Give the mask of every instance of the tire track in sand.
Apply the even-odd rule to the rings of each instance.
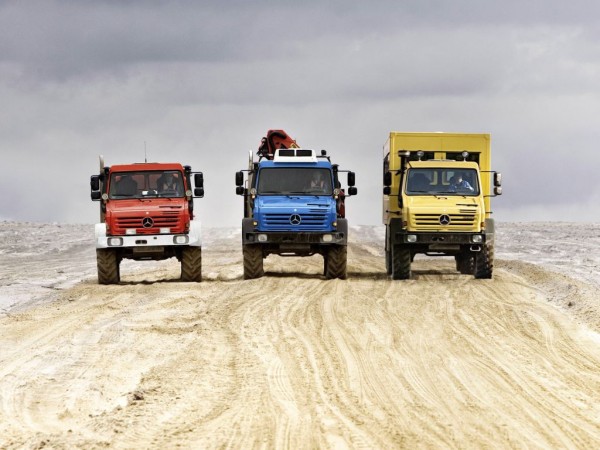
[[[56,302],[0,318],[1,341],[10,344],[0,349],[0,447],[32,447],[40,444],[64,447],[162,448],[180,446],[186,448],[442,447],[455,448],[506,447],[549,447],[594,448],[600,443],[600,340],[550,303],[560,290],[551,282],[555,274],[538,271],[533,279],[521,274],[528,266],[499,263],[493,281],[455,274],[453,260],[415,259],[413,279],[402,282],[387,280],[380,244],[366,240],[349,246],[349,280],[323,280],[321,257],[289,260],[270,256],[265,262],[267,276],[257,280],[241,281],[241,255],[228,252],[204,252],[205,281],[198,285],[177,282],[178,265],[164,265],[142,272],[127,272],[120,286],[98,286],[90,281],[59,293]]]

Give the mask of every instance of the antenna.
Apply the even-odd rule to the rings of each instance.
[[[144,145],[145,159],[145,163],[147,163],[147,154],[146,145],[146,141],[144,141]]]

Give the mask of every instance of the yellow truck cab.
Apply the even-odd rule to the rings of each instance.
[[[494,236],[494,226],[490,202],[491,197],[501,194],[501,174],[491,171],[490,134],[432,133],[413,133],[391,132],[384,146],[383,169],[384,186],[383,205],[383,222],[386,226],[385,256],[387,273],[394,279],[409,279],[411,272],[411,264],[415,255],[419,253],[431,256],[454,256],[457,270],[464,274],[472,274],[477,278],[491,278],[493,270]]]

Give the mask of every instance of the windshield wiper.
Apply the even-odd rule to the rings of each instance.
[[[114,199],[130,199],[137,198],[135,195],[135,194],[128,195],[124,194],[120,194],[118,195],[114,194],[109,198]]]

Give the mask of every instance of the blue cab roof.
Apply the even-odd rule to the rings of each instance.
[[[259,162],[259,168],[280,167],[291,167],[314,168],[321,168],[332,169],[332,163],[326,160],[314,162],[277,162],[270,160],[266,160]]]

